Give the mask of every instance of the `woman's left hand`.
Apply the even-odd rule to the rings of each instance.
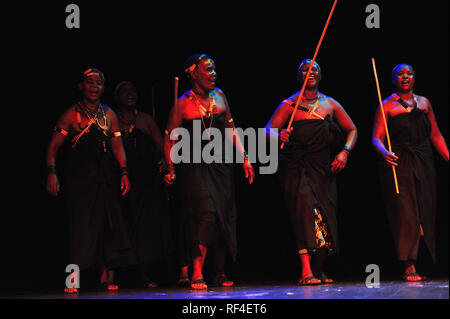
[[[331,170],[333,173],[337,173],[341,171],[345,168],[347,161],[348,156],[348,152],[346,151],[341,151],[341,152],[337,154],[331,166]]]
[[[130,181],[129,180],[128,175],[124,174],[121,177],[121,190],[123,190],[122,195],[123,196],[124,196],[130,191],[131,187]]]
[[[243,169],[245,173],[245,177],[249,180],[249,184],[252,184],[253,180],[255,175],[253,167],[249,162],[249,161],[245,160],[243,165]]]
[[[163,157],[162,159],[159,159],[161,160],[157,162],[158,170],[159,168],[159,173],[164,173],[168,168],[168,166],[165,161]]]

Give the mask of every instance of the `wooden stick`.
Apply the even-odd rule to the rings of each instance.
[[[174,105],[177,105],[178,95],[178,88],[179,78],[177,77],[175,77],[174,88]]]
[[[327,29],[333,13],[337,3],[337,0],[335,0],[327,20],[316,49],[308,70],[305,80],[301,89],[299,97],[297,99],[295,107],[290,119],[287,129],[289,129],[291,126],[300,101],[303,96],[304,90],[306,86],[308,77],[309,77],[312,68],[316,59],[318,52]],[[284,145],[284,143],[281,144],[281,149],[283,149]]]
[[[392,151],[388,128],[386,119],[382,102],[377,73],[375,64],[375,60],[376,59],[372,58],[372,62],[373,68],[376,84],[378,95],[380,108],[381,110],[385,128],[386,136],[388,144],[388,149],[391,154]],[[397,195],[398,193],[399,195],[399,189],[398,184],[395,167],[396,166],[392,165],[392,168],[395,185]]]

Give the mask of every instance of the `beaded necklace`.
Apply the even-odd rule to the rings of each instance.
[[[411,112],[411,110],[417,108],[418,103],[418,99],[417,95],[413,94],[413,101],[412,105],[410,105],[405,101],[398,96],[398,94],[394,93],[393,96],[396,100],[399,103],[409,112]]]
[[[106,115],[104,109],[100,103],[95,112],[91,111],[88,107],[83,104],[85,103],[77,102],[79,108],[84,112],[86,116],[89,120],[85,128],[81,127],[81,117],[79,112],[77,110],[77,119],[79,128],[83,130],[72,139],[72,148],[75,148],[80,138],[86,133],[87,133],[90,127],[93,123],[97,123],[101,130],[104,135],[108,136],[108,124]],[[100,124],[98,119],[100,111],[103,118],[104,125]],[[106,145],[103,139],[103,149],[106,153]]]
[[[321,96],[319,92],[317,96],[316,96],[314,104],[311,107],[311,103],[307,101],[307,99],[306,98],[302,98],[302,101],[306,103],[310,108],[308,111],[308,115],[307,115],[306,119],[308,119],[313,115],[314,115],[322,119],[324,118],[315,112],[317,110]]]
[[[135,109],[132,111],[133,117],[131,121],[126,120],[124,116],[122,111],[118,111],[119,117],[122,123],[126,125],[126,130],[125,128],[124,132],[130,134],[136,126],[136,119],[138,115],[138,111]]]
[[[107,135],[106,132],[108,129],[108,124],[106,114],[101,104],[99,104],[95,110],[96,111],[93,111],[87,107],[84,103],[85,102],[78,102],[78,104],[83,112],[84,112],[89,121],[93,123],[96,122],[97,124],[102,130],[105,135]],[[99,113],[103,119],[103,124],[100,123],[99,118]],[[80,129],[82,129],[81,126]]]
[[[132,117],[131,121],[128,121],[125,117],[123,113],[123,111],[119,110],[118,113],[119,119],[120,121],[124,127],[123,131],[124,135],[124,140],[123,140],[126,145],[132,145],[136,150],[137,144],[136,136],[131,135],[131,134],[136,127],[136,120],[138,116],[139,113],[136,108],[131,111]]]
[[[195,101],[197,105],[202,116],[201,119],[204,129],[207,133],[210,141],[211,141],[211,138],[204,121],[204,117],[209,118],[211,117],[210,125],[209,126],[209,130],[212,126],[212,123],[214,118],[213,113],[214,115],[213,110],[216,105],[215,104],[214,98],[212,93],[209,93],[209,108],[207,109],[200,103],[199,99],[193,90],[191,90],[190,93],[190,99]]]

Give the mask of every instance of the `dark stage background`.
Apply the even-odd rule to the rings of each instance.
[[[193,53],[207,53],[217,64],[218,86],[226,93],[237,127],[264,127],[279,102],[300,89],[295,77],[298,64],[305,57],[312,57],[333,1],[321,0],[285,4],[270,2],[259,2],[254,4],[202,3],[186,5],[157,5],[141,1],[80,3],[81,29],[67,29],[65,25],[67,1],[30,3],[19,2],[3,10],[7,23],[3,75],[7,83],[7,102],[2,109],[7,128],[2,130],[8,167],[1,171],[7,187],[1,217],[1,249],[0,288],[4,293],[16,290],[43,290],[63,287],[66,274],[64,216],[61,200],[52,198],[45,191],[45,153],[56,119],[78,98],[77,85],[81,72],[90,67],[97,67],[106,74],[106,90],[103,101],[113,106],[113,87],[122,80],[132,80],[138,87],[140,110],[151,113],[151,88],[155,90],[156,120],[162,132],[173,98],[173,77],[180,76],[180,94],[190,87],[182,75],[184,60]],[[357,125],[359,137],[346,169],[338,176],[339,208],[338,213],[341,248],[340,255],[330,260],[328,273],[342,280],[365,280],[365,266],[374,263],[381,267],[381,280],[401,275],[395,259],[393,241],[382,204],[376,169],[378,158],[370,142],[373,119],[378,100],[370,58],[376,59],[383,99],[392,93],[390,74],[394,65],[403,62],[413,65],[417,74],[415,92],[431,99],[442,134],[448,142],[449,68],[448,1],[372,1],[339,1],[318,56],[323,74],[320,91],[335,98],[341,103]],[[236,165],[236,186],[238,217],[238,262],[229,265],[229,275],[237,281],[296,281],[299,274],[299,263],[288,219],[275,175],[258,175],[251,186],[246,184],[240,167]],[[434,267],[425,253],[420,256],[419,270],[435,276],[448,276],[448,165],[436,154],[438,192],[437,236],[438,262]],[[381,16],[381,29],[368,29],[365,24],[367,4],[379,4]],[[170,282],[175,276],[164,272],[165,267],[160,267],[162,281]]]

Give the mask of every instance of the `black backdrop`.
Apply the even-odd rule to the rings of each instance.
[[[181,77],[180,94],[189,87],[182,74],[184,61],[190,54],[205,53],[212,56],[217,66],[218,86],[226,93],[237,127],[263,127],[281,100],[299,90],[295,72],[300,60],[312,57],[333,1],[302,1],[295,5],[269,2],[251,4],[205,3],[155,5],[139,1],[79,3],[81,13],[81,29],[67,29],[65,25],[67,0],[56,4],[19,2],[3,10],[7,23],[3,75],[7,83],[7,103],[3,104],[4,124],[2,139],[6,142],[7,168],[1,171],[8,190],[4,194],[7,209],[1,212],[1,248],[0,289],[4,292],[19,289],[51,289],[63,286],[65,262],[64,218],[60,199],[52,198],[45,193],[45,151],[55,123],[60,113],[79,98],[76,85],[82,71],[90,67],[100,68],[106,75],[105,102],[111,105],[114,86],[122,80],[131,80],[138,86],[139,108],[151,113],[152,86],[155,93],[156,119],[160,129],[164,129],[173,94],[173,77]],[[398,274],[392,239],[383,209],[376,172],[377,157],[370,142],[373,119],[378,100],[370,59],[375,57],[383,98],[393,92],[389,74],[394,65],[403,62],[413,65],[417,75],[415,92],[429,98],[433,105],[441,131],[448,142],[448,5],[448,1],[339,1],[318,56],[323,74],[320,90],[341,103],[358,126],[359,139],[346,168],[338,177],[341,254],[330,261],[329,273],[343,279],[365,280],[365,266],[374,263],[380,265],[382,280]],[[229,265],[229,273],[238,281],[296,281],[299,265],[291,230],[274,175],[258,175],[251,187],[245,183],[240,167],[236,167],[239,252],[237,262]],[[431,266],[425,254],[422,259],[428,272],[437,276],[448,276],[448,164],[436,155],[438,175],[437,266]],[[381,28],[367,29],[365,7],[372,2],[380,6]]]

